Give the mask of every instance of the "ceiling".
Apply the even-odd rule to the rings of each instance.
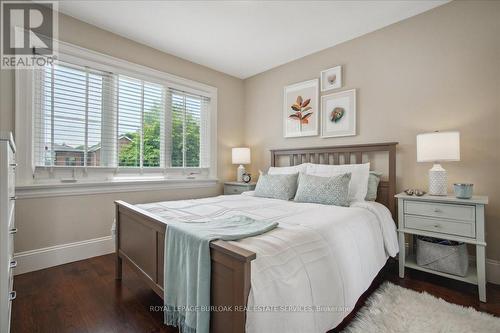
[[[393,1],[133,1],[89,1],[62,1],[58,4],[61,12],[146,45],[239,78],[246,78],[280,65],[384,27],[446,3],[449,0]]]

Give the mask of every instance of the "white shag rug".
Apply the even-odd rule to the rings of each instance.
[[[500,333],[500,318],[476,310],[472,308],[449,303],[425,292],[421,293],[386,282],[367,300],[365,306],[361,308],[352,322],[343,332],[348,333],[365,333],[369,332],[392,333],[458,333],[485,332]]]

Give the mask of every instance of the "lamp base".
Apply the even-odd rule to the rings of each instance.
[[[237,170],[237,181],[239,182],[243,182],[243,174],[246,173],[245,167],[242,165],[240,165]]]
[[[429,171],[429,195],[442,196],[447,196],[447,173],[445,169],[441,165],[436,163]]]

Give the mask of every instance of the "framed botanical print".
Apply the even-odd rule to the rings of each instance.
[[[356,136],[356,90],[353,89],[322,96],[321,105],[322,121],[321,132],[321,136],[325,138],[329,137]]]
[[[321,85],[321,91],[324,92],[329,90],[341,88],[342,86],[342,66],[338,66],[325,70],[321,71],[320,75]]]
[[[314,79],[287,86],[284,89],[284,104],[283,108],[284,134],[284,138],[295,137],[314,136],[319,134],[319,117],[318,94],[318,80]]]

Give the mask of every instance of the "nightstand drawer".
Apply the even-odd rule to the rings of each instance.
[[[405,203],[404,212],[407,214],[419,215],[433,217],[452,219],[464,221],[475,221],[475,206],[465,205],[461,205],[445,204],[425,202],[413,201],[408,201],[408,199]]]
[[[476,233],[475,228],[475,222],[445,220],[433,218],[427,218],[419,216],[411,215],[405,215],[404,220],[405,228],[412,229],[435,232],[440,233],[474,238]]]
[[[224,188],[224,194],[228,195],[229,194],[240,194],[246,191],[249,191],[249,189],[245,187],[241,186],[233,185],[225,185]]]

